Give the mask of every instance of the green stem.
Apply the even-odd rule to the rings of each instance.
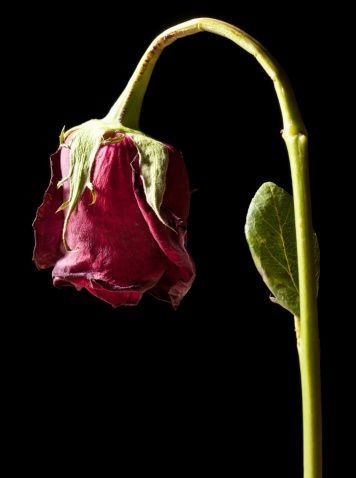
[[[298,334],[298,346],[302,387],[303,423],[304,478],[322,478],[322,446],[319,347],[313,249],[313,239],[307,150],[307,133],[290,83],[285,73],[275,60],[260,43],[243,31],[232,25],[215,19],[199,18],[175,26],[160,34],[151,44],[143,56],[126,88],[105,119],[110,122],[119,123],[130,128],[139,129],[139,120],[142,103],[153,69],[163,49],[179,38],[204,31],[226,37],[254,56],[273,82],[280,106],[283,122],[283,138],[286,144],[290,162],[294,201],[300,296],[300,317],[296,319]]]

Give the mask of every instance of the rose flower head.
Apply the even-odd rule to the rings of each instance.
[[[123,127],[110,125],[104,120],[91,120],[60,135],[60,147],[51,157],[51,179],[33,224],[35,233],[34,263],[41,269],[53,267],[52,277],[55,286],[72,285],[78,290],[85,288],[92,294],[114,306],[137,305],[145,291],[160,299],[170,301],[175,309],[191,286],[195,276],[194,264],[186,248],[186,231],[189,209],[190,191],[187,173],[181,153],[172,147],[155,140],[140,132]]]

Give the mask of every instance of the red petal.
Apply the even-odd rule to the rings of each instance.
[[[179,303],[190,288],[195,277],[195,267],[192,259],[186,249],[186,224],[188,216],[190,197],[189,181],[182,155],[172,147],[169,146],[169,163],[166,180],[166,189],[161,210],[168,223],[176,230],[173,231],[164,225],[157,217],[146,201],[140,176],[138,157],[133,161],[134,177],[134,185],[137,202],[153,236],[168,260],[165,272],[160,281],[151,291],[157,297],[163,300],[170,300],[174,308],[178,307]]]
[[[33,259],[38,268],[47,268],[53,266],[56,262],[60,255],[61,234],[63,225],[63,212],[56,213],[63,200],[62,191],[57,189],[57,182],[61,179],[60,156],[60,149],[50,157],[51,171],[51,177],[49,185],[44,195],[43,201],[37,211],[33,226],[35,233],[35,245],[33,255]]]
[[[72,284],[78,288],[84,287],[91,293],[115,306],[123,304],[136,304],[145,291],[155,286],[165,272],[167,260],[152,235],[138,207],[132,186],[132,171],[130,163],[137,154],[136,149],[129,139],[125,138],[120,142],[102,147],[98,152],[92,174],[92,181],[97,194],[96,202],[92,205],[89,190],[84,193],[70,219],[67,230],[67,243],[72,250],[67,252],[62,249],[62,256],[57,262],[53,271],[54,285]],[[67,168],[66,157],[62,156],[62,170]],[[65,196],[69,192],[64,188]]]

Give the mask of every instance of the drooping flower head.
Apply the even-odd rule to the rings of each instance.
[[[144,292],[148,291],[160,299],[169,300],[175,308],[189,289],[195,277],[194,264],[186,249],[186,232],[190,195],[188,177],[182,156],[178,151],[139,132],[115,125],[109,125],[103,120],[91,120],[77,128],[61,133],[59,150],[51,157],[52,178],[34,222],[35,236],[34,261],[39,268],[53,267],[53,281],[55,286],[72,285],[78,289],[84,288],[94,295],[114,306],[137,304]]]

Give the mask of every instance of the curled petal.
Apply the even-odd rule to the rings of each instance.
[[[61,236],[63,225],[63,213],[56,214],[60,207],[63,200],[63,196],[61,191],[57,189],[57,183],[61,176],[60,153],[60,149],[50,157],[51,169],[51,177],[49,185],[44,195],[43,201],[37,211],[33,226],[35,234],[35,245],[33,255],[33,260],[38,268],[47,268],[53,266],[61,255],[60,250]]]

